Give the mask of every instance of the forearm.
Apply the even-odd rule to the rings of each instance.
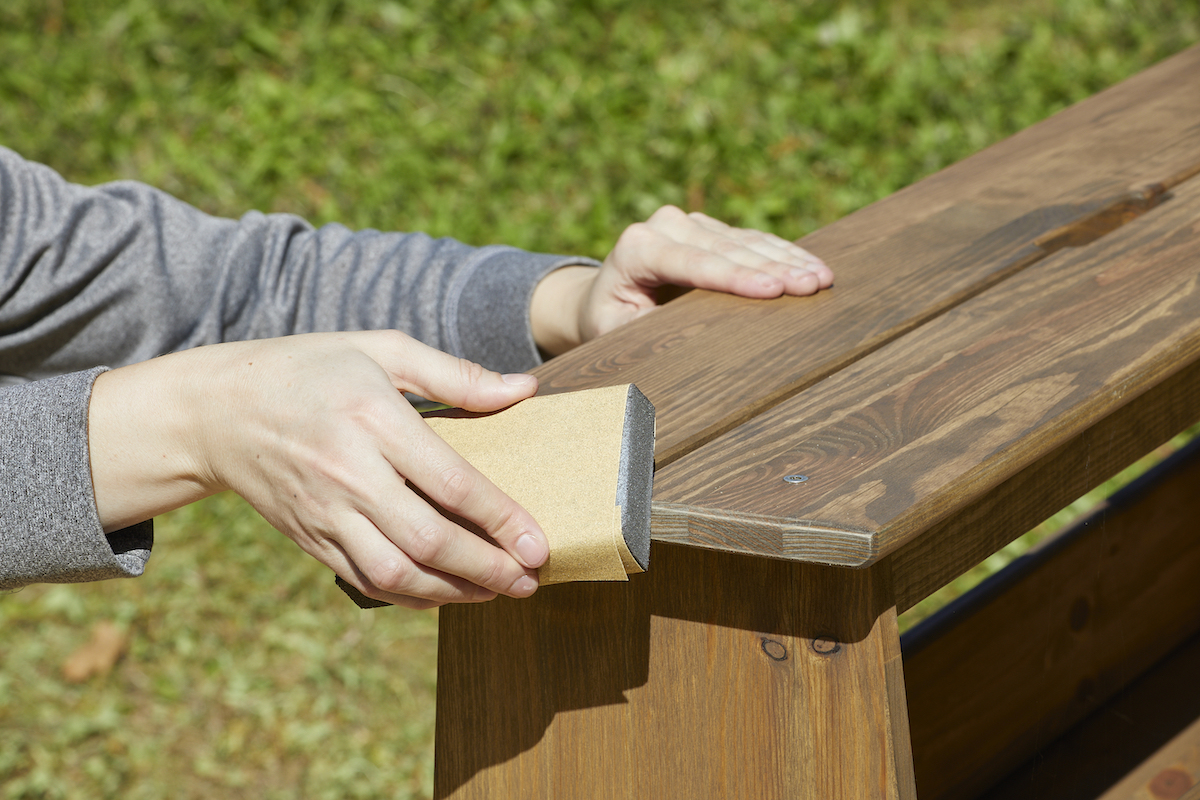
[[[527,314],[535,284],[549,272],[565,264],[590,263],[587,259],[533,254],[509,247],[473,248],[456,241],[415,234],[351,231],[337,224],[315,229],[296,216],[252,212],[236,220],[212,217],[156,189],[131,181],[86,188],[68,183],[52,171],[0,148],[0,298],[0,373],[35,379],[103,364],[122,366],[199,345],[318,331],[398,329],[434,347],[502,371],[522,371],[539,362]]]

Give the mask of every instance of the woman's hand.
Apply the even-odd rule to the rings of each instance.
[[[656,309],[658,287],[669,285],[709,289],[754,298],[771,298],[783,295],[810,295],[832,285],[833,274],[823,261],[794,244],[775,235],[752,230],[734,228],[698,212],[688,214],[672,206],[662,207],[645,222],[627,227],[599,270],[586,267],[568,267],[551,272],[535,289],[530,314],[536,343],[545,351],[556,355]]]
[[[526,597],[537,589],[536,570],[549,554],[545,537],[531,516],[474,469],[432,431],[401,394],[402,390],[473,411],[499,410],[536,393],[536,379],[526,375],[502,376],[428,347],[399,333],[387,331],[306,335],[197,348],[102,374],[95,383],[89,414],[89,438],[97,507],[106,530],[116,529],[227,488],[245,497],[269,522],[369,597],[412,607],[487,600],[498,594]],[[484,539],[446,519],[405,481],[445,509],[479,526],[491,539]]]

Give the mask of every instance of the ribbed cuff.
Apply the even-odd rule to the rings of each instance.
[[[457,340],[451,343],[452,351],[499,372],[525,372],[542,362],[533,337],[529,315],[529,310],[534,290],[540,280],[555,269],[572,265],[600,266],[594,259],[529,253],[514,248],[494,246],[483,249],[474,268],[459,278],[456,292],[447,305],[446,329],[452,332]],[[485,330],[477,324],[479,319],[489,319],[489,324]]]
[[[76,582],[140,575],[150,554],[154,528],[149,521],[106,535],[99,520],[92,486],[88,442],[88,409],[93,381],[107,368],[100,367],[0,390],[0,588],[13,588],[35,582]]]

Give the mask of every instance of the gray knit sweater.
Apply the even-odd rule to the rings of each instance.
[[[529,326],[528,309],[534,285],[549,271],[568,264],[595,264],[588,259],[532,254],[504,246],[473,248],[451,239],[432,239],[424,235],[349,230],[336,224],[316,229],[292,215],[249,213],[238,220],[214,218],[142,183],[120,182],[90,188],[70,184],[52,171],[0,147],[0,589],[41,581],[82,581],[140,574],[150,553],[152,530],[150,522],[106,535],[99,524],[92,490],[87,441],[87,407],[93,381],[102,370],[201,345],[319,331],[396,328],[443,350],[505,372],[526,370],[539,362]]]

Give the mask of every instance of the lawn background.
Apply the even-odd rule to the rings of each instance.
[[[537,250],[602,256],[624,226],[668,202],[795,238],[898,189],[1192,44],[1200,37],[1196,2],[1118,0],[825,2],[390,2],[359,0],[6,0],[0,7],[0,143],[83,184],[132,178],[157,185],[212,213],[235,216],[251,208],[298,213],[313,221],[451,235],[474,244],[505,242]],[[359,612],[333,587],[328,574],[234,497],[220,496],[159,519],[155,554],[143,579],[79,586],[34,586],[0,598],[0,798],[327,798],[430,796],[437,613]],[[127,638],[127,651],[112,671],[79,684],[64,681],[59,668],[99,621],[114,621]],[[1012,557],[1023,544],[989,561],[981,575]]]

